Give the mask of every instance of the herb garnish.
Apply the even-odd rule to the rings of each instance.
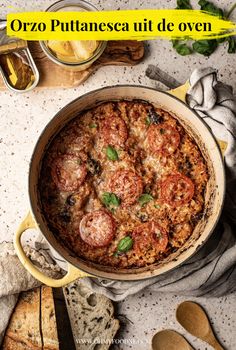
[[[130,236],[126,236],[120,240],[117,247],[117,250],[114,255],[117,256],[120,254],[118,253],[125,253],[131,249],[133,245],[133,240]]]
[[[119,157],[117,152],[113,147],[109,145],[106,149],[106,154],[108,159],[114,161],[120,160],[119,159]]]
[[[93,129],[91,128],[97,128],[97,124],[91,123],[93,124],[89,124],[89,128]]]
[[[146,125],[150,125],[151,123],[150,117],[148,115],[145,121]]]
[[[172,44],[177,53],[183,56],[189,55],[195,52],[201,54],[205,56],[210,56],[216,49],[221,43],[226,42],[228,43],[228,53],[233,54],[231,53],[236,53],[236,38],[233,36],[228,36],[230,37],[215,39],[204,40],[194,41],[191,45],[187,39],[181,40],[172,40]],[[213,4],[212,2],[204,0],[199,0],[198,3],[201,10],[207,12],[212,15],[219,17],[221,19],[227,20],[235,9],[236,7],[236,3],[232,6],[230,10],[226,13],[220,8]],[[177,0],[177,5],[176,9],[192,9],[191,5],[190,0]]]
[[[119,206],[121,202],[119,198],[113,193],[108,192],[104,192],[102,196],[102,201],[105,206],[110,210],[112,211]]]
[[[142,194],[138,199],[139,202],[141,206],[143,206],[152,200],[153,200],[153,197],[149,194]]]
[[[175,9],[192,9],[192,7],[190,3],[190,0],[177,0],[177,8]]]

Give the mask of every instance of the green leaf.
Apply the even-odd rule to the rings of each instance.
[[[149,194],[142,194],[139,198],[138,200],[141,206],[145,205],[146,204],[152,200],[153,200],[153,197]]]
[[[208,12],[213,15],[216,16],[220,17],[218,18],[223,18],[224,16],[223,10],[219,8],[212,3],[208,1],[204,0],[201,0],[197,3],[201,6],[201,10],[204,11]]]
[[[172,43],[173,47],[177,52],[179,54],[183,56],[189,55],[193,52],[191,48],[185,43],[181,42],[178,40],[172,40]]]
[[[156,205],[153,206],[157,209],[160,209],[161,207],[161,205],[154,204]]]
[[[232,37],[228,37],[227,39],[228,43],[228,53],[236,53],[236,38],[231,36]]]
[[[151,123],[150,117],[148,116],[145,121],[146,125],[150,125]]]
[[[97,124],[91,123],[93,124],[89,124],[89,128],[93,129],[91,128],[97,128]]]
[[[224,38],[217,38],[216,40],[218,44],[220,44],[228,40],[226,39],[228,38],[222,37]]]
[[[132,248],[133,244],[133,240],[130,236],[126,236],[120,240],[117,247],[117,252],[120,253],[124,253],[128,251]]]
[[[118,154],[116,150],[111,146],[109,145],[106,149],[106,154],[108,159],[114,161],[120,160],[119,159]]]
[[[121,201],[120,200],[114,193],[106,192],[105,191],[102,195],[102,202],[107,208],[111,210],[119,206]]]
[[[190,0],[177,0],[177,9],[192,9],[192,7],[190,3]]]
[[[210,40],[203,40],[195,41],[192,46],[194,51],[205,56],[210,56],[216,49],[218,45],[217,46],[217,41],[214,39]]]

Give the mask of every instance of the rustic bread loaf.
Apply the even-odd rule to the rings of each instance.
[[[43,340],[43,350],[59,350],[59,346],[56,321],[54,301],[52,288],[44,286],[42,286],[41,289],[41,332]]]
[[[59,346],[54,304],[52,289],[44,286],[30,291],[21,293],[17,304],[7,329],[3,343],[2,350],[59,350]]]
[[[20,297],[10,321],[9,325],[7,329],[2,348],[4,350],[26,350],[31,349],[35,350],[42,349],[42,342],[40,330],[40,288],[37,288],[30,291],[21,293]]]
[[[106,297],[100,294],[94,293],[81,282],[75,282],[63,288],[69,316],[71,324],[76,347],[77,350],[88,350],[98,349],[98,345],[96,348],[96,343],[101,343],[98,350],[105,350],[109,349],[113,339],[119,328],[119,321],[114,318],[114,308],[112,302]]]
[[[33,347],[28,344],[27,344],[18,340],[17,341],[11,338],[7,335],[6,335],[4,339],[4,344],[2,348],[2,349],[7,350],[30,350],[35,349],[33,350],[43,349],[40,347],[41,348],[37,347],[33,346]]]

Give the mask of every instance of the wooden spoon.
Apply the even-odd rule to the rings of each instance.
[[[190,345],[185,339],[183,336],[176,332],[172,330],[165,330],[158,332],[153,336],[152,341],[152,349],[155,350],[194,350]]]
[[[222,346],[219,343],[214,334],[211,326],[207,316],[205,312],[201,306],[196,303],[189,301],[187,301],[180,304],[177,309],[176,313],[176,317],[179,323],[190,333],[194,336],[206,342],[212,346],[216,350],[224,350]]]

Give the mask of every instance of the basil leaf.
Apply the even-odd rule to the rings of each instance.
[[[114,207],[118,207],[120,204],[120,199],[113,193],[108,192],[104,192],[102,196],[102,201],[105,206],[109,209],[113,209]]]
[[[111,201],[110,202],[113,206],[118,207],[120,204],[120,199],[113,193],[111,193]]]
[[[188,47],[186,43],[182,43],[178,40],[172,40],[172,43],[173,47],[177,52],[179,54],[183,56],[189,55],[193,52],[191,48],[189,46]]]
[[[145,205],[146,204],[152,200],[153,200],[153,197],[149,194],[142,194],[139,198],[138,200],[141,206]]]
[[[148,116],[145,121],[146,125],[150,125],[151,123],[150,117]]]
[[[192,9],[192,7],[190,3],[190,0],[177,0],[177,9]]]
[[[97,128],[97,125],[92,123],[92,124],[89,125],[89,128],[93,129],[91,128]]]
[[[225,38],[220,38],[216,39],[218,44],[220,44],[228,40],[226,39],[228,38],[223,37]]]
[[[162,207],[158,204],[156,204],[153,206],[157,209],[160,209]]]
[[[116,150],[111,146],[109,145],[106,149],[106,154],[108,159],[114,161],[119,160],[118,154]]]
[[[201,6],[201,10],[204,11],[208,12],[213,15],[216,16],[220,17],[218,18],[223,18],[224,16],[223,10],[219,8],[212,3],[208,1],[204,0],[201,0],[197,3]]]
[[[193,46],[194,51],[205,56],[210,56],[216,49],[218,45],[217,46],[217,41],[214,39],[210,40],[203,40],[195,41],[192,46]]]
[[[236,53],[236,38],[231,36],[232,37],[227,38],[228,44],[228,53]]]
[[[119,241],[117,248],[117,252],[124,253],[128,251],[132,248],[133,244],[133,241],[131,237],[129,236],[127,236],[123,238]]]

